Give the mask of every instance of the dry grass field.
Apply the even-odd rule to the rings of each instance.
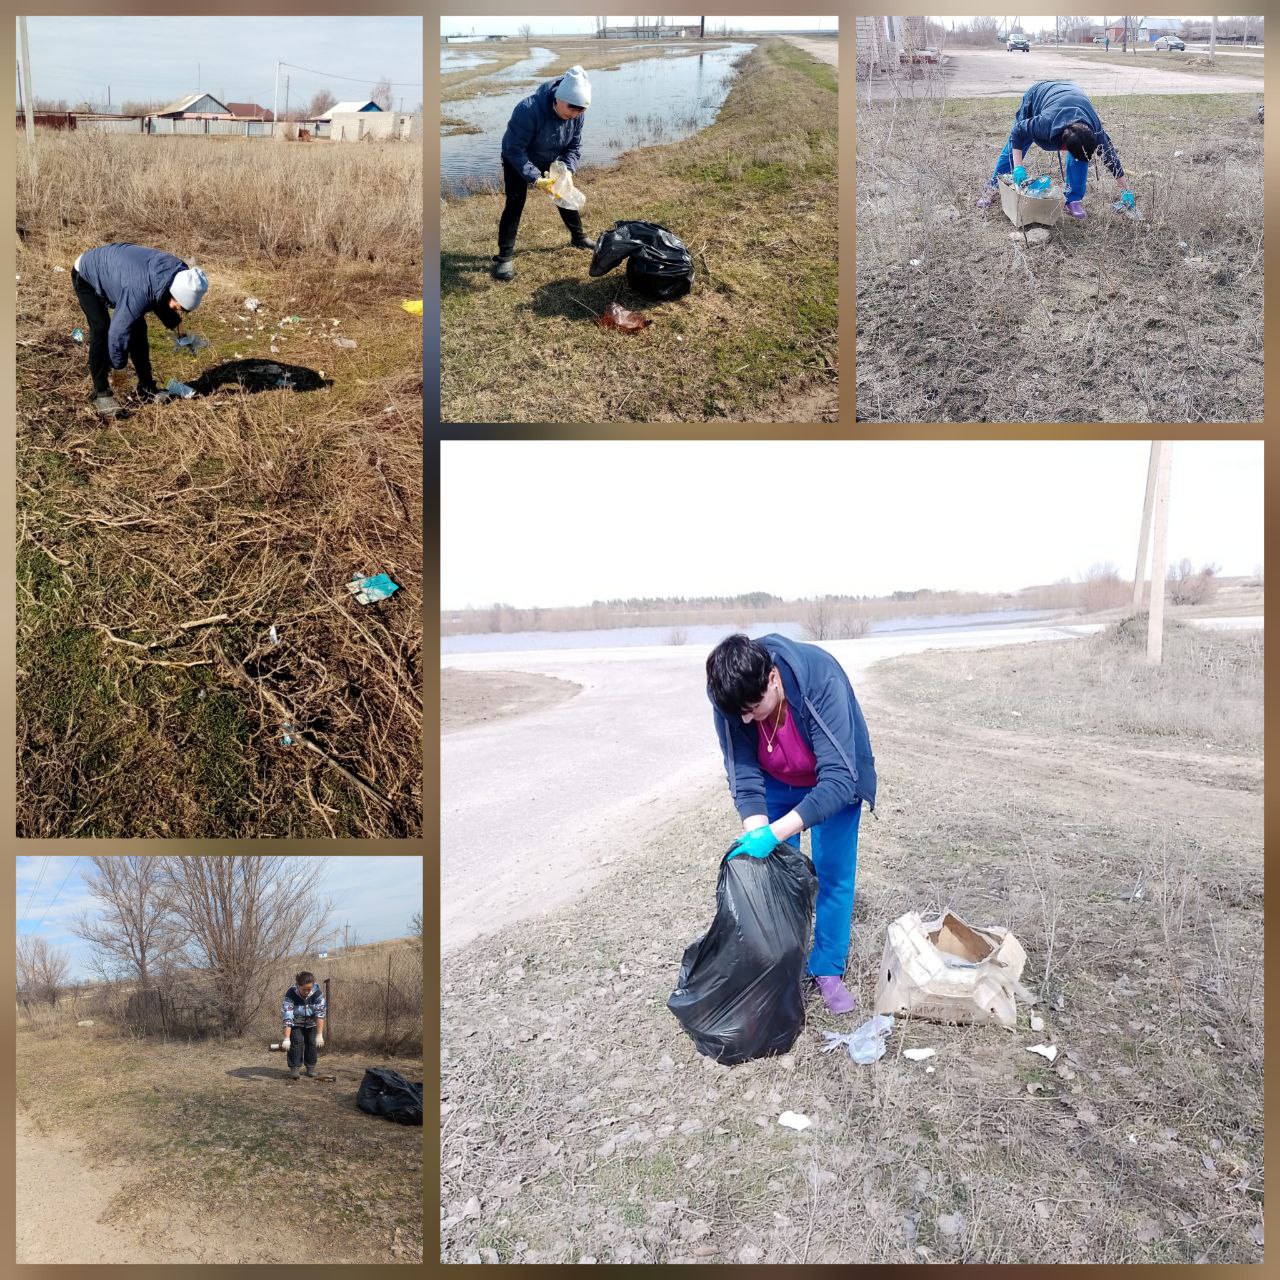
[[[421,296],[421,150],[415,147],[39,133],[34,159],[20,146],[17,186],[18,746],[18,833],[27,836],[393,836],[420,829],[421,390],[421,325],[399,302]],[[106,424],[91,411],[85,351],[70,335],[85,320],[70,286],[70,265],[80,251],[116,239],[163,248],[206,269],[211,291],[186,326],[211,344],[195,358],[176,351],[159,323],[148,324],[155,376],[194,384],[198,398],[149,406],[132,401],[132,369],[116,385],[128,416]],[[386,571],[402,588],[391,600],[362,608],[344,590],[349,578]]]
[[[684,946],[710,922],[717,863],[737,826],[727,798],[654,827],[625,867],[569,909],[511,927],[446,957],[442,975],[442,1259],[451,1262],[734,1262],[1245,1263],[1262,1261],[1263,1147],[1262,645],[1258,636],[1172,629],[1164,671],[1150,673],[1131,626],[1095,638],[1007,650],[902,658],[876,668],[858,685],[876,750],[881,787],[876,819],[864,815],[849,976],[864,1013],[835,1020],[816,1007],[791,1054],[728,1069],[699,1056],[665,1007]],[[869,1011],[888,923],[905,911],[941,909],[1011,928],[1029,953],[1024,982],[1038,993],[1045,1031],[1031,1033],[1024,1004],[1016,1032],[899,1021],[884,1059],[870,1068],[820,1051],[824,1028],[850,1029]],[[797,1134],[777,1124],[784,1109],[808,1115],[813,1126]],[[1026,1050],[1045,1040],[1059,1049],[1052,1064]],[[904,1048],[935,1047],[929,1064],[903,1058]]]

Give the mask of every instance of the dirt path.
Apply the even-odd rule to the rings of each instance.
[[[67,1135],[44,1134],[19,1108],[17,1112],[17,1263],[44,1264],[248,1262],[260,1259],[245,1256],[239,1243],[218,1237],[203,1218],[198,1232],[182,1225],[186,1214],[169,1219],[179,1225],[176,1233],[155,1215],[119,1224],[106,1221],[115,1197],[131,1176],[123,1160],[101,1168],[90,1167],[81,1145]]]
[[[1058,79],[1075,81],[1090,95],[1205,93],[1262,93],[1263,81],[1257,77],[1170,71],[1152,63],[1138,62],[1100,53],[1093,59],[1036,48],[1029,53],[954,48],[947,50],[942,72],[946,94],[954,99],[1020,95],[1037,80]],[[894,87],[877,81],[872,97],[893,98]]]
[[[579,687],[567,681],[523,672],[490,672],[484,673],[449,670],[442,672],[441,708],[441,732],[446,734],[468,727],[551,707],[578,694]]]
[[[823,62],[833,67],[838,67],[838,39],[823,39],[794,36],[784,36],[785,40]]]

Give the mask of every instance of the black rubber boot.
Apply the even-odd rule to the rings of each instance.
[[[513,258],[508,256],[495,256],[493,260],[495,265],[492,270],[493,277],[497,280],[505,282],[511,281],[515,275],[515,266]]]
[[[583,250],[594,251],[597,246],[597,242],[585,235],[571,238],[571,247]]]

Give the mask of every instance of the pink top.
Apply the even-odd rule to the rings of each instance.
[[[757,757],[762,769],[777,780],[796,787],[811,788],[817,785],[816,760],[793,720],[789,704],[783,721],[774,737],[773,719],[757,724],[758,745]],[[768,748],[768,743],[772,744],[772,753]]]

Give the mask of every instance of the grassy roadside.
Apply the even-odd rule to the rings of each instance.
[[[1256,1262],[1262,1257],[1262,802],[1257,754],[1236,762],[1254,778],[1242,786],[1225,758],[1213,770],[1170,734],[1157,753],[1117,717],[1082,736],[1042,722],[1034,733],[970,726],[951,683],[910,704],[873,672],[865,700],[881,771],[879,820],[864,818],[850,975],[865,1010],[873,994],[887,922],[906,910],[950,906],[972,921],[1009,925],[1028,950],[1027,984],[1043,993],[1044,1032],[1031,1033],[1023,1006],[1018,1032],[901,1023],[874,1068],[820,1053],[821,1031],[841,1022],[816,1011],[790,1055],[726,1069],[699,1058],[664,1006],[682,949],[710,917],[716,863],[734,823],[727,800],[683,815],[646,838],[644,855],[570,909],[506,929],[445,959],[442,972],[442,1207],[444,1260],[552,1262]],[[1072,680],[1049,645],[1018,651],[1032,687]],[[1008,677],[1003,650],[966,655],[967,672],[993,689]],[[1204,697],[1217,676],[1190,664],[1178,672],[1184,699]],[[782,1110],[800,1111],[814,1122],[800,1135],[777,1126]],[[934,1046],[933,1074],[900,1051]],[[1025,1050],[1045,1040],[1060,1050],[1052,1066]],[[1139,902],[1121,900],[1142,874],[1147,890]]]
[[[781,41],[767,41],[746,57],[715,124],[685,142],[633,152],[608,170],[583,169],[579,181],[589,200],[583,222],[596,235],[618,218],[639,217],[667,225],[691,247],[698,277],[692,295],[660,305],[630,293],[621,269],[594,281],[587,276],[588,255],[567,248],[567,235],[553,207],[531,198],[521,226],[515,282],[499,286],[489,275],[502,199],[486,194],[442,202],[442,412],[449,422],[527,421],[696,420],[778,414],[786,399],[835,383],[837,312],[836,249],[837,161],[836,93],[831,69]],[[602,329],[594,321],[611,300],[649,314],[655,323],[638,336]]]
[[[530,56],[532,47],[549,49],[556,55],[554,60],[543,66],[529,83],[535,84],[562,74],[576,63],[588,71],[596,69],[613,69],[625,63],[655,56],[670,57],[687,56],[725,47],[726,41],[698,41],[692,42],[646,41],[622,42],[587,39],[565,41],[552,38],[513,48],[505,44],[494,48],[485,45],[485,53],[494,59],[482,66],[441,73],[441,102],[448,102],[462,98],[509,91],[513,86],[511,82],[493,83],[490,78]]]
[[[1264,58],[1225,57],[1210,61],[1206,53],[1194,52],[1144,53],[1137,57],[1114,52],[1108,55],[1095,50],[1064,48],[1052,50],[1054,53],[1071,57],[1118,72],[1132,67],[1215,77],[1226,76],[1255,78],[1261,81],[1264,76]]]
[[[20,174],[17,320],[19,831],[26,836],[406,835],[420,823],[420,696],[416,690],[421,585],[421,324],[399,306],[421,292],[421,154],[408,148],[315,148],[65,135],[41,139],[40,182]],[[129,416],[107,425],[91,411],[85,348],[70,337],[85,321],[69,284],[69,266],[80,250],[113,238],[170,248],[206,269],[211,293],[186,326],[210,343],[196,358],[174,352],[168,332],[147,323],[155,377],[196,383],[206,395],[159,406],[128,403]],[[382,570],[403,586],[398,598],[359,613],[342,586],[352,575]],[[391,801],[381,805],[311,750],[282,743],[286,721]],[[251,377],[245,393],[227,373],[246,360],[290,373],[298,390],[277,389],[275,377]],[[367,227],[346,215],[343,194],[361,188],[374,203]],[[132,369],[116,377],[117,396],[133,395]]]
[[[1084,223],[1064,219],[1041,245],[1029,245],[996,207],[981,211],[973,205],[1008,134],[1012,110],[1007,100],[952,100],[857,107],[857,417],[866,421],[1252,422],[1261,420],[1263,401],[1263,208],[1261,135],[1252,94],[1099,96],[1096,101],[1145,218],[1139,223],[1110,210],[1118,190],[1106,171],[1089,179]],[[1028,161],[1031,173],[1058,176],[1055,156],[1035,150]]]
[[[297,1194],[318,1211],[304,1247],[309,1258],[336,1262],[408,1262],[421,1260],[421,1130],[370,1117],[357,1108],[354,1098],[368,1060],[362,1055],[321,1052],[319,1072],[338,1075],[337,1082],[303,1079],[292,1085],[280,1054],[264,1053],[261,1043],[161,1043],[113,1037],[104,1026],[19,1027],[17,1035],[17,1103],[46,1132],[74,1134],[94,1162],[123,1161],[133,1175],[111,1207],[113,1218],[125,1221],[136,1206],[186,1203],[224,1224],[279,1222],[283,1200]],[[264,1261],[296,1261],[297,1245],[287,1232],[270,1231]],[[415,1080],[421,1078],[421,1062],[386,1059],[386,1064]]]

